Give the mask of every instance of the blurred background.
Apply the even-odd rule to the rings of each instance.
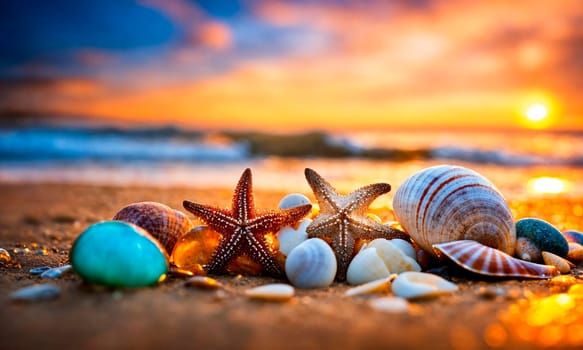
[[[583,3],[579,0],[548,1],[542,0],[490,1],[440,0],[376,1],[235,1],[147,0],[55,1],[9,0],[0,3],[0,182],[60,182],[129,185],[232,187],[244,167],[253,166],[259,188],[309,191],[302,174],[306,165],[318,169],[341,189],[380,180],[397,185],[416,170],[438,163],[462,164],[481,171],[511,196],[583,194]]]

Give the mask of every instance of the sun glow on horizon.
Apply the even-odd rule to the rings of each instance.
[[[540,103],[536,103],[528,107],[525,113],[527,119],[532,122],[539,122],[544,120],[548,115],[548,110],[546,106]]]
[[[553,177],[537,177],[529,180],[527,185],[529,192],[536,194],[558,194],[563,193],[568,191],[569,185],[567,181],[559,178]]]

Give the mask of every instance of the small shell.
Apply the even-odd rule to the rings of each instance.
[[[0,263],[6,263],[10,262],[11,258],[10,254],[9,253],[6,249],[2,248],[0,248]]]
[[[185,286],[190,287],[195,287],[207,289],[221,289],[223,288],[223,284],[216,280],[216,279],[204,276],[195,276],[190,278],[185,282]]]
[[[44,279],[55,279],[59,278],[64,274],[68,272],[72,271],[72,265],[66,265],[58,267],[52,268],[51,268],[45,271],[40,274],[40,277]]]
[[[552,253],[544,251],[542,254],[543,259],[546,265],[549,265],[554,266],[558,269],[560,273],[565,274],[570,272],[572,267],[576,267],[574,265],[567,260],[560,257]]]
[[[29,270],[29,273],[32,275],[40,275],[46,271],[51,269],[51,267],[49,266],[42,266],[34,268],[33,268]]]
[[[542,278],[550,278],[559,274],[558,270],[553,266],[541,265],[517,259],[496,249],[491,248],[474,241],[468,240],[464,240],[433,245],[437,252],[443,254],[460,266],[475,273],[483,275],[505,277]]]
[[[287,277],[293,285],[299,288],[315,288],[326,287],[332,284],[337,271],[337,264],[335,254],[329,245],[323,240],[317,238],[313,238],[305,241],[293,249],[287,258],[285,264],[285,269]]]
[[[291,285],[285,284],[269,284],[249,289],[245,291],[245,295],[250,298],[271,301],[283,301],[291,299],[293,297],[295,290]]]
[[[353,296],[363,294],[377,293],[381,293],[386,291],[390,289],[390,283],[397,277],[396,273],[389,276],[390,277],[380,279],[373,281],[351,288],[345,292],[345,296]]]
[[[438,276],[432,274],[420,272],[404,272],[395,279],[392,284],[392,292],[397,296],[408,299],[412,299],[437,296],[450,293],[458,290],[458,287],[454,284]]]
[[[369,301],[369,306],[376,310],[384,312],[393,313],[400,313],[409,311],[410,305],[406,299],[398,297],[383,297],[381,298],[376,298]]]
[[[56,285],[50,284],[36,284],[31,286],[19,289],[13,292],[10,296],[12,300],[19,301],[31,301],[48,300],[53,299],[59,296],[61,292],[60,288]]]
[[[175,210],[162,203],[152,202],[139,202],[130,204],[123,208],[114,216],[113,220],[119,220],[129,222],[143,228],[160,242],[164,247],[169,255],[171,254],[174,246],[180,237],[184,235],[192,229],[193,225],[189,218],[179,210]]]
[[[523,260],[541,263],[543,259],[541,255],[542,251],[547,251],[564,258],[568,255],[568,242],[560,231],[552,225],[544,220],[533,218],[524,218],[516,221],[516,229],[517,241],[515,255]]]
[[[581,244],[583,245],[583,233],[573,230],[568,230],[563,232],[563,236],[565,237],[568,242],[572,242],[576,243]]]
[[[513,254],[516,240],[514,221],[509,207],[496,187],[481,175],[469,169],[463,167],[446,165],[441,165],[428,168],[417,173],[406,180],[396,191],[393,201],[394,214],[405,230],[419,246],[430,253],[435,254],[432,248],[433,244],[470,239],[503,251],[509,254]]]
[[[347,282],[351,284],[360,284],[376,280],[388,276],[392,273],[400,273],[406,271],[420,271],[421,269],[415,260],[408,256],[389,241],[385,239],[375,239],[364,246],[353,259],[349,266],[347,273]]]
[[[346,281],[350,284],[357,285],[387,277],[391,274],[385,263],[378,253],[376,248],[367,248],[360,251],[353,259],[348,267]]]
[[[416,252],[412,245],[408,242],[402,239],[391,239],[390,242],[391,244],[400,250],[412,259],[416,260]]]
[[[307,226],[313,221],[310,219],[302,219],[297,227],[297,229],[291,226],[287,226],[283,228],[279,231],[277,235],[277,239],[279,243],[279,251],[285,256],[289,255],[292,250],[298,245],[306,240],[308,236],[306,230]]]
[[[298,193],[291,193],[282,198],[278,205],[279,210],[280,209],[287,209],[308,204],[312,204],[311,203],[308,197],[302,194]]]
[[[571,242],[569,242],[569,251],[567,257],[567,259],[573,262],[579,263],[579,262],[583,261],[583,245],[577,243]]]

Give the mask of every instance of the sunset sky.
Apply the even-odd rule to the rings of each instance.
[[[0,113],[19,112],[50,116],[63,115],[83,119],[114,120],[139,124],[175,124],[204,129],[265,129],[290,130],[415,127],[541,128],[583,130],[583,2],[579,0],[526,0],[504,1],[428,0],[388,1],[307,1],[71,0],[7,0],[0,3]]]

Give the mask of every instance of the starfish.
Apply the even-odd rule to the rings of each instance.
[[[194,215],[200,218],[210,227],[222,235],[220,242],[211,256],[207,269],[207,273],[222,273],[230,262],[238,256],[245,254],[254,261],[262,266],[265,272],[276,277],[282,276],[282,271],[266,244],[265,235],[271,232],[277,232],[283,227],[294,224],[311,211],[311,203],[293,208],[256,213],[252,191],[252,176],[251,171],[248,167],[243,173],[236,187],[233,197],[231,209],[224,209],[195,203],[185,200],[182,205]]]
[[[409,239],[406,233],[381,224],[370,219],[366,215],[366,208],[379,196],[389,192],[391,188],[390,184],[384,183],[377,183],[362,187],[347,195],[339,195],[335,189],[323,178],[312,169],[306,168],[305,173],[306,178],[320,206],[320,213],[307,228],[308,237],[329,238],[332,242],[332,247],[335,252],[338,263],[338,270],[336,278],[341,281],[345,279],[347,269],[352,257],[356,239],[395,238]]]

